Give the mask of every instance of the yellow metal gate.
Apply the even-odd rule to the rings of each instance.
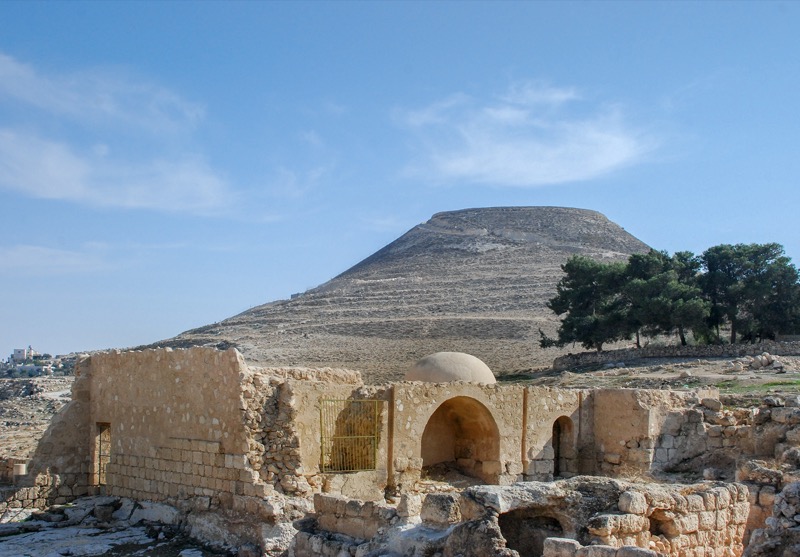
[[[321,400],[320,405],[321,443],[321,472],[346,472],[372,470],[376,468],[378,445],[379,441],[381,400]]]

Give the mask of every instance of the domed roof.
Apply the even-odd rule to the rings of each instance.
[[[406,373],[405,380],[410,381],[435,382],[435,383],[461,381],[477,383],[496,383],[496,379],[488,366],[475,356],[459,352],[439,352],[427,356],[418,361],[411,370]]]

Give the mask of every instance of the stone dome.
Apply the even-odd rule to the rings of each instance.
[[[478,358],[469,354],[458,352],[439,352],[427,356],[418,361],[405,375],[405,380],[412,381],[433,382],[435,383],[461,381],[476,383],[496,383],[496,379],[488,366]]]

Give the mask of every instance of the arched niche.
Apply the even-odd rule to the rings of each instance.
[[[480,402],[470,397],[462,396],[449,399],[440,405],[428,420],[422,436],[421,453],[424,468],[441,463],[447,463],[466,475],[474,477],[490,484],[496,484],[500,473],[499,450],[499,430],[491,412]]]
[[[572,477],[577,471],[577,455],[573,422],[568,416],[561,416],[553,423],[552,434],[552,445],[554,454],[553,465],[554,463],[553,477]]]

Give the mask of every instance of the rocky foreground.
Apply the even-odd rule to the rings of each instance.
[[[8,515],[0,519],[0,557],[45,557],[62,556],[79,557],[100,556],[147,555],[153,557],[215,557],[229,554],[198,545],[181,533],[176,523],[177,512],[168,506],[111,497],[90,497],[76,500],[73,504],[56,506],[41,512],[20,511],[15,515]]]

